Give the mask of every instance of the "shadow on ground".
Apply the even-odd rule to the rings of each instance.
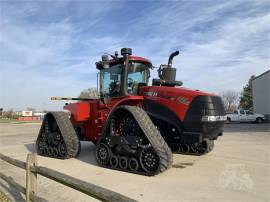
[[[88,163],[92,165],[98,166],[98,163],[96,162],[95,155],[95,150],[96,146],[92,143],[91,142],[81,141],[81,152],[79,156],[78,155],[77,159],[82,161],[86,163]]]

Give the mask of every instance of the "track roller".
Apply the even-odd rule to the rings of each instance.
[[[127,169],[128,167],[128,158],[124,156],[123,156],[119,158],[119,167],[122,169]]]
[[[113,168],[117,168],[118,166],[119,161],[117,156],[113,155],[112,155],[110,160],[110,164]]]
[[[135,158],[130,158],[129,161],[129,169],[133,171],[137,171],[139,168],[139,163],[137,159]]]

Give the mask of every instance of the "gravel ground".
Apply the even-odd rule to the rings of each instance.
[[[38,164],[44,166],[48,167],[72,176],[104,187],[123,194],[140,201],[226,201],[230,202],[235,201],[270,201],[269,190],[270,192],[270,171],[269,167],[270,161],[270,136],[268,124],[244,124],[232,124],[226,125],[224,135],[217,140],[214,150],[210,153],[201,157],[195,156],[174,154],[174,160],[173,167],[169,170],[155,177],[148,177],[101,168],[97,165],[94,155],[95,146],[88,142],[83,142],[82,147],[82,151],[79,157],[75,159],[63,160],[58,160],[38,156]],[[25,161],[27,154],[35,151],[34,144],[40,125],[39,123],[23,124],[0,123],[0,152],[17,159]],[[48,179],[38,176],[38,195],[50,201],[63,201],[67,202],[76,201],[96,201],[87,196]],[[0,169],[7,175],[11,176],[18,182],[25,185],[25,174],[23,170],[10,165],[0,160]],[[0,179],[0,189],[15,201],[24,201],[24,196]]]

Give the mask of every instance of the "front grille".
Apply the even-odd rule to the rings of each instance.
[[[189,132],[199,132],[206,136],[214,137],[221,133],[223,128],[224,122],[222,121],[209,123],[205,123],[200,120],[202,120],[202,116],[224,116],[225,114],[224,106],[222,101],[220,97],[216,96],[198,96],[196,97],[195,97],[190,105],[185,117],[184,124],[185,130]]]

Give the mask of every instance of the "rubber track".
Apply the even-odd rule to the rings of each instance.
[[[37,141],[38,141],[40,136],[44,129],[45,120],[47,116],[53,116],[59,128],[61,135],[63,138],[66,145],[67,153],[64,159],[75,157],[78,155],[80,148],[80,143],[79,139],[71,122],[67,113],[65,112],[48,112],[45,117],[40,130]]]
[[[135,119],[142,130],[144,134],[155,151],[159,157],[160,161],[160,163],[159,167],[157,171],[154,175],[162,172],[166,170],[171,167],[173,159],[171,150],[170,148],[165,141],[162,136],[153,123],[150,118],[145,111],[141,108],[140,107],[123,105],[123,106],[118,107],[118,109],[121,108],[126,110],[130,112],[131,114]]]

